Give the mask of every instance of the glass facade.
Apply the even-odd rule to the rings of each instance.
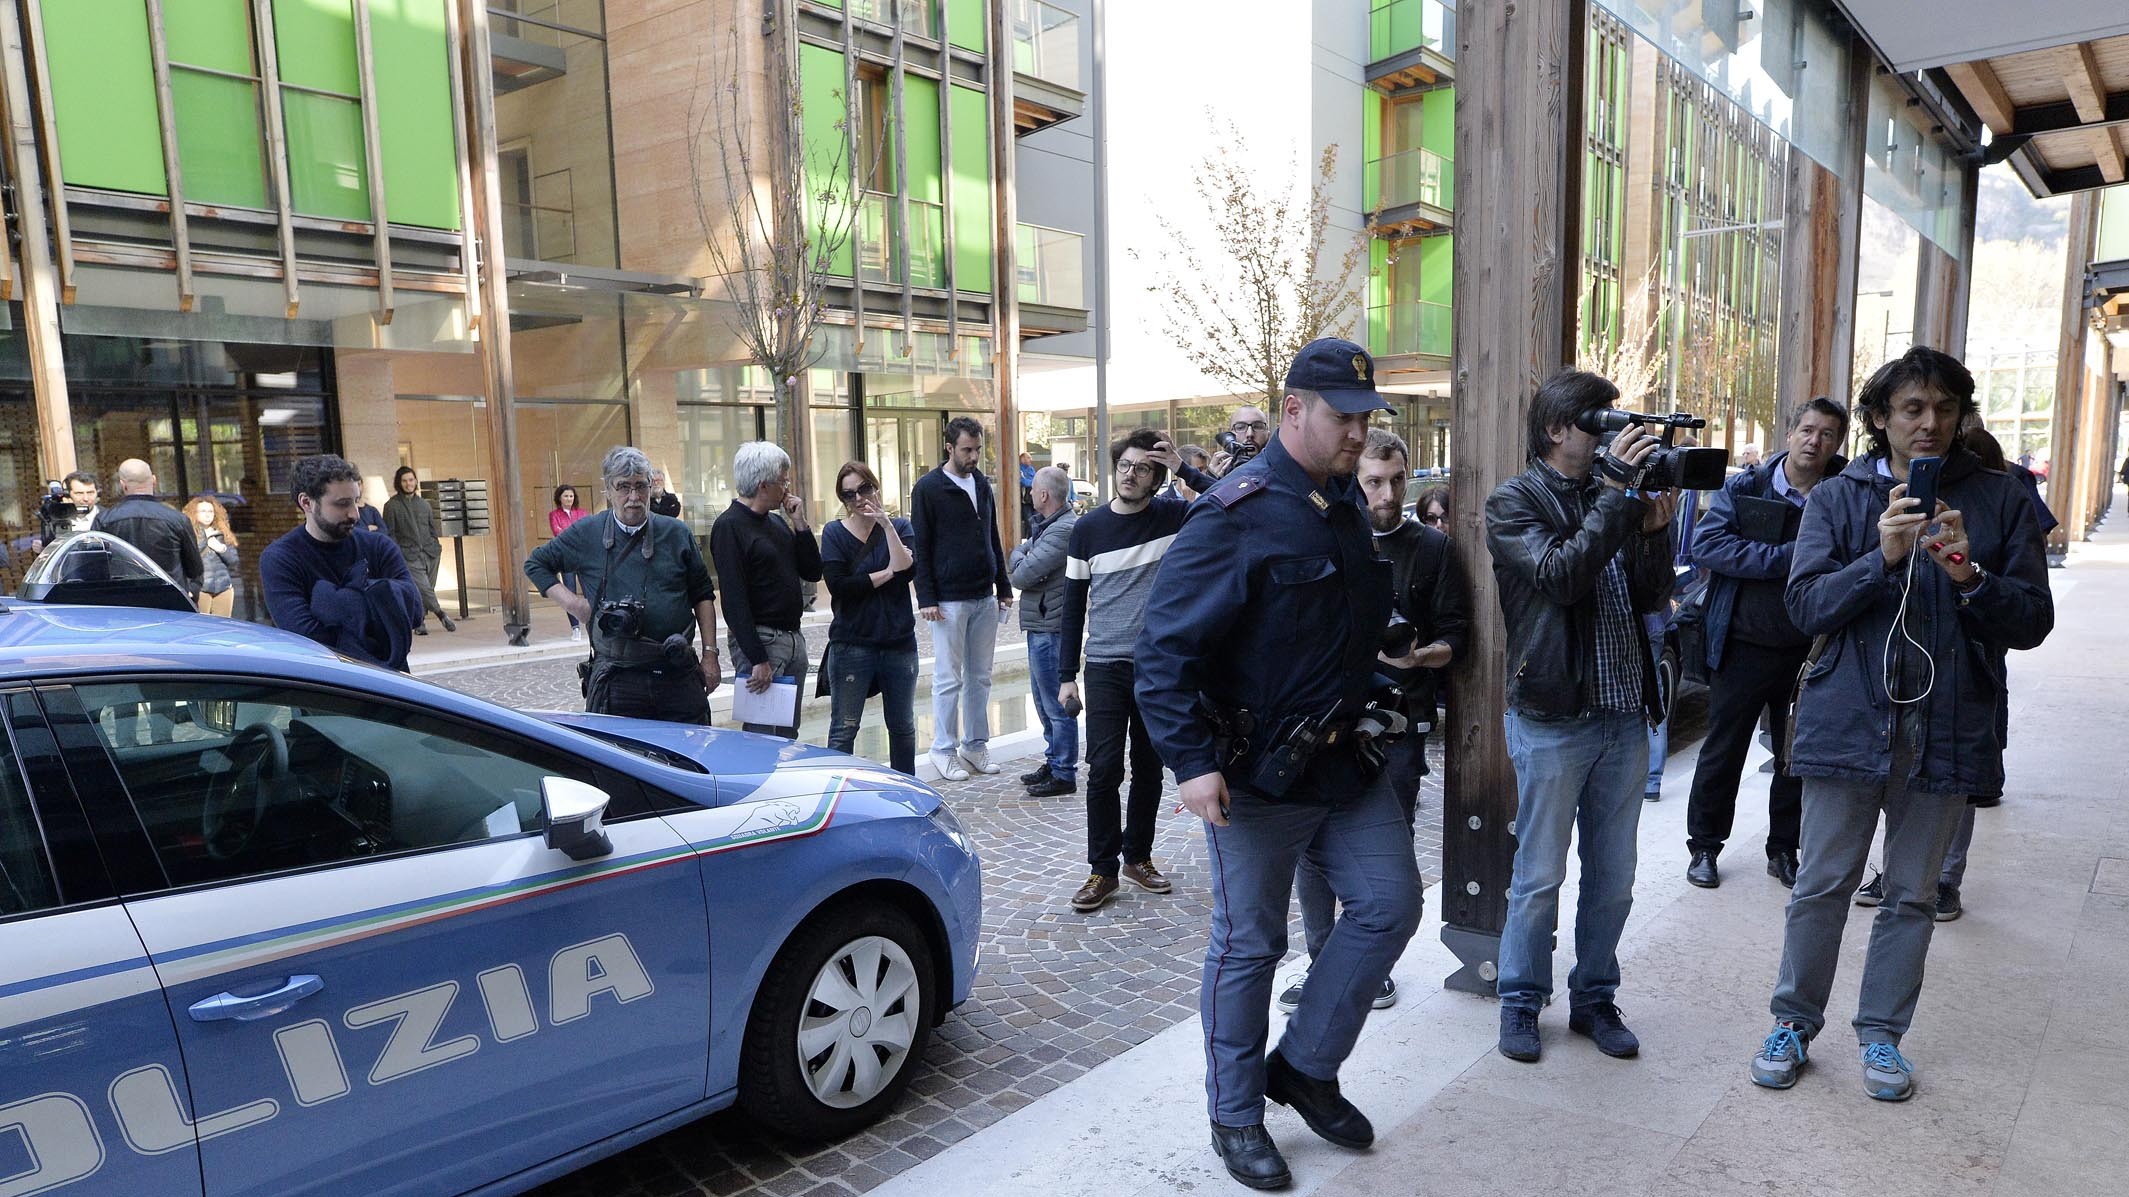
[[[501,193],[506,254],[511,258],[602,267],[618,266],[615,183],[602,0],[507,0],[490,4],[492,61],[496,100],[498,185]]]

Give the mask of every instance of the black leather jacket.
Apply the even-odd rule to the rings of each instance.
[[[1486,502],[1486,534],[1507,632],[1507,696],[1509,708],[1539,717],[1572,718],[1592,710],[1596,695],[1596,587],[1609,560],[1622,552],[1632,609],[1643,614],[1662,610],[1675,586],[1668,528],[1642,534],[1643,502],[1593,478],[1580,483],[1565,478],[1540,463],[1498,486]],[[1663,704],[1644,636],[1639,640],[1644,712],[1652,722],[1661,718]]]

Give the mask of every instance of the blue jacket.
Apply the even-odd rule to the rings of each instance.
[[[1707,669],[1718,670],[1743,580],[1785,580],[1790,574],[1795,543],[1777,545],[1746,539],[1735,528],[1737,497],[1777,498],[1772,481],[1774,470],[1779,469],[1788,454],[1785,450],[1761,464],[1733,475],[1713,497],[1692,541],[1692,564],[1709,572],[1703,628]],[[1830,463],[1829,477],[1845,468],[1846,459],[1836,455]]]
[[[1938,795],[1999,793],[2004,773],[1996,719],[2005,694],[1999,651],[2035,648],[2052,630],[2054,616],[2042,536],[2024,487],[2007,474],[1983,469],[1971,454],[1957,449],[1946,461],[1939,496],[1964,519],[1974,561],[1989,575],[1976,590],[1961,596],[1943,570],[1918,549],[1909,601],[1920,615],[1916,633],[1934,664],[1934,684],[1915,707],[1917,743],[1909,789]],[[1784,605],[1801,631],[1831,640],[1806,676],[1797,714],[1791,769],[1796,775],[1881,783],[1889,777],[1895,711],[1885,684],[1886,652],[1908,575],[1906,564],[1889,570],[1878,548],[1877,522],[1888,502],[1894,479],[1876,471],[1883,454],[1872,453],[1814,487],[1804,512]]]

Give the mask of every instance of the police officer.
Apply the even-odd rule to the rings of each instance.
[[[634,447],[612,448],[601,465],[610,510],[599,517],[581,519],[531,554],[523,568],[536,587],[591,629],[592,657],[583,667],[588,712],[708,725],[707,695],[721,682],[713,581],[692,535],[681,521],[649,511],[653,470],[647,456]],[[560,582],[560,574],[576,575],[583,594]],[[691,640],[698,624],[703,635],[699,661]]]
[[[1137,647],[1139,707],[1162,758],[1180,780],[1182,804],[1205,821],[1212,865],[1213,916],[1200,1000],[1208,1057],[1207,1087],[1213,1145],[1232,1176],[1252,1188],[1280,1188],[1291,1182],[1287,1165],[1262,1124],[1265,1099],[1292,1106],[1315,1133],[1347,1149],[1367,1148],[1374,1132],[1366,1117],[1340,1095],[1337,1075],[1385,978],[1419,923],[1422,891],[1403,811],[1380,765],[1383,740],[1396,729],[1371,716],[1374,658],[1392,608],[1390,566],[1377,557],[1355,473],[1371,412],[1390,409],[1375,389],[1371,357],[1350,341],[1324,338],[1305,345],[1288,372],[1276,433],[1258,456],[1233,471],[1195,504],[1164,560]],[[1274,972],[1285,951],[1289,894],[1296,864],[1304,854],[1322,869],[1343,908],[1277,1048],[1265,1051]]]

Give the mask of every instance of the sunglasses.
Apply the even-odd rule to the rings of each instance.
[[[839,496],[846,504],[862,498],[876,497],[879,493],[878,487],[870,484],[865,484],[854,490],[844,489],[839,491]]]

